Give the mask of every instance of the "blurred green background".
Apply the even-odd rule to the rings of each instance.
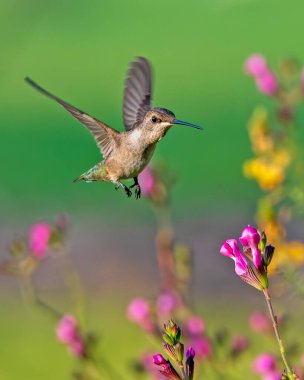
[[[149,1],[32,1],[2,0],[0,18],[1,43],[2,51],[0,65],[1,103],[0,152],[1,171],[0,190],[1,213],[3,218],[21,216],[23,210],[30,210],[31,218],[44,216],[64,209],[70,214],[101,214],[109,218],[121,210],[121,218],[131,210],[135,217],[146,214],[142,202],[128,201],[122,192],[116,193],[111,184],[73,184],[72,180],[100,160],[100,154],[90,134],[61,107],[37,93],[23,81],[24,76],[29,76],[59,96],[122,131],[122,95],[126,71],[130,61],[141,54],[152,61],[155,77],[154,104],[172,109],[179,118],[205,126],[204,133],[182,127],[174,128],[159,145],[153,160],[164,159],[179,179],[173,193],[175,212],[191,214],[237,204],[241,207],[250,207],[254,201],[257,186],[243,178],[241,169],[242,161],[250,155],[246,124],[254,105],[266,101],[255,89],[252,81],[242,73],[244,59],[253,52],[260,52],[266,55],[271,64],[276,64],[282,56],[291,55],[301,59],[303,0],[295,0],[291,3],[274,0],[261,0]]]
[[[143,200],[127,199],[123,191],[115,192],[112,183],[72,184],[72,180],[99,161],[101,156],[90,133],[58,105],[37,93],[24,82],[24,77],[29,76],[50,91],[115,128],[122,130],[122,97],[125,77],[129,62],[137,56],[145,56],[152,61],[155,76],[154,105],[169,108],[181,119],[204,126],[203,133],[187,128],[172,128],[164,140],[159,143],[153,161],[164,160],[179,179],[172,193],[173,214],[176,220],[184,220],[178,231],[184,231],[186,222],[210,215],[226,216],[226,224],[230,226],[230,212],[241,217],[236,224],[243,225],[242,215],[252,215],[258,190],[256,184],[245,179],[242,174],[242,162],[251,155],[246,125],[254,107],[259,104],[272,105],[270,101],[256,91],[253,81],[243,74],[243,63],[247,56],[255,52],[262,52],[274,66],[282,57],[290,55],[303,61],[303,0],[288,2],[281,0],[166,0],[66,1],[0,0],[0,24],[1,46],[0,71],[0,101],[1,113],[0,136],[0,208],[1,248],[12,235],[11,227],[25,226],[40,218],[52,217],[62,211],[67,212],[76,225],[87,220],[124,226],[127,219],[131,239],[133,224],[138,226],[141,221],[150,222],[152,212]],[[44,380],[67,378],[71,364],[53,337],[53,322],[45,323],[43,317],[33,316],[25,309],[20,309],[20,300],[4,299],[0,322],[3,340],[0,379]],[[95,304],[93,325],[102,328],[117,318],[118,333],[126,337],[134,336],[134,345],[130,351],[126,339],[121,351],[132,355],[137,353],[143,339],[139,331],[125,321],[124,310],[127,300],[106,303],[103,309]],[[204,309],[204,314],[214,323],[213,317],[218,309]],[[141,254],[149,243],[153,249],[153,238],[148,236],[150,240],[141,244]],[[111,329],[105,330],[105,344],[111,342]],[[210,222],[214,232],[219,227],[216,217]],[[246,324],[248,312],[239,317],[242,324]],[[58,372],[50,371],[49,356]],[[248,371],[252,357],[248,359],[243,371]],[[239,320],[234,320],[231,328],[237,330]],[[24,345],[27,339],[33,345],[25,350]],[[193,227],[197,237],[200,233],[199,226]],[[18,366],[14,364],[18,357]]]

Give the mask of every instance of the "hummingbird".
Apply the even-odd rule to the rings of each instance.
[[[157,144],[166,134],[173,125],[184,125],[198,129],[202,127],[176,119],[174,113],[166,108],[152,107],[152,68],[150,63],[145,57],[137,57],[130,65],[125,83],[123,102],[123,117],[125,132],[120,132],[59,98],[40,86],[27,76],[24,80],[41,93],[57,102],[86,127],[92,133],[104,159],[74,180],[74,182],[84,181],[88,182],[95,181],[103,181],[115,183],[115,189],[123,188],[127,196],[131,197],[132,193],[130,189],[135,187],[135,199],[141,198],[141,189],[137,177],[150,161]],[[134,182],[129,188],[120,181],[133,178]]]

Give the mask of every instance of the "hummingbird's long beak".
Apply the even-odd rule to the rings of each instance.
[[[202,130],[203,128],[199,126],[186,122],[176,119],[174,119],[172,123],[174,125],[183,125],[192,127],[198,129]]]

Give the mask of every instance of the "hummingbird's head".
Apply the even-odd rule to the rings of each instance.
[[[154,130],[157,135],[158,133],[160,137],[159,139],[163,137],[169,129],[171,127],[174,125],[183,125],[192,127],[198,129],[202,129],[201,127],[193,124],[176,119],[176,118],[173,112],[167,109],[163,108],[153,108],[147,112],[144,119],[144,124],[146,128],[150,130]]]

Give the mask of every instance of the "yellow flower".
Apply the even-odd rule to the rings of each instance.
[[[259,157],[249,160],[245,161],[243,168],[244,175],[248,178],[255,179],[263,190],[272,190],[282,183],[285,178],[285,171],[283,166],[271,161],[269,161],[265,158]]]
[[[250,140],[251,138],[252,147],[253,151],[258,154],[267,152],[272,151],[274,146],[274,142],[272,138],[271,130],[269,124],[267,112],[265,108],[260,107],[255,110],[253,115],[248,125]]]

